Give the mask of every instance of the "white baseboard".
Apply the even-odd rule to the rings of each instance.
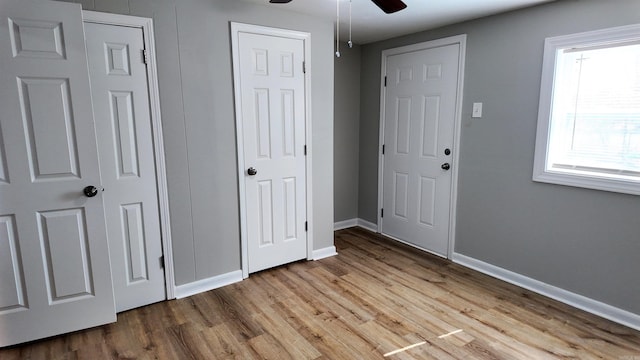
[[[353,218],[355,219],[350,219],[334,223],[334,231],[335,231],[357,226],[377,233],[377,225],[375,224],[359,218]]]
[[[196,281],[188,284],[180,285],[175,287],[175,295],[177,299],[183,298],[232,284],[243,280],[242,274],[241,270],[234,271],[209,278]]]
[[[334,223],[334,231],[340,230],[357,226],[357,219],[353,218],[355,219],[352,219],[341,221]]]
[[[456,263],[518,286],[535,292],[561,302],[637,330],[640,330],[640,315],[621,309],[548,284],[490,264],[455,252],[452,257],[452,261]]]
[[[322,248],[324,249],[313,250],[312,255],[312,260],[318,260],[329,257],[333,256],[338,255],[335,246],[329,246],[331,247]]]
[[[357,221],[357,226],[358,226],[373,232],[377,232],[378,231],[378,227],[377,224],[372,223],[368,221],[358,218]]]

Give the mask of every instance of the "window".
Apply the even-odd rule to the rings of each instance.
[[[640,24],[585,33],[549,38],[545,42],[533,179],[537,181],[627,193],[640,195]]]

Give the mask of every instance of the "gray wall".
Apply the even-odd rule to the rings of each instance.
[[[341,47],[341,57],[335,59],[334,81],[335,85],[334,100],[334,217],[335,222],[354,219],[358,217],[359,128],[360,108],[360,75],[361,47],[355,44],[353,48]]]
[[[359,217],[376,223],[377,176],[380,64],[381,50],[458,34],[468,34],[460,157],[456,244],[457,252],[635,313],[640,315],[640,200],[637,196],[532,182],[532,172],[544,39],[548,37],[640,22],[640,0],[566,0],[363,46],[362,51],[360,139]],[[484,102],[484,116],[480,119],[470,119],[472,102]]]
[[[75,0],[83,4],[84,9],[134,15],[153,18],[156,40],[158,69],[169,194],[176,284],[181,285],[240,269],[239,201],[238,196],[236,143],[230,37],[230,21],[306,31],[311,33],[312,109],[312,149],[313,217],[310,221],[315,249],[333,246],[333,198],[325,195],[333,193],[333,25],[311,17],[284,11],[274,6],[247,5],[239,1],[217,0]]]

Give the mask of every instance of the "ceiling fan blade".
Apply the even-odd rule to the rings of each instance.
[[[382,9],[385,13],[390,14],[401,10],[406,8],[408,6],[401,0],[372,0],[378,7]]]
[[[271,0],[268,2],[278,4],[283,4],[288,3],[292,0]]]

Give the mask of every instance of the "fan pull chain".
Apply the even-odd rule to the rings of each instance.
[[[349,37],[348,44],[349,48],[351,48],[353,47],[352,36],[352,0],[350,0],[349,3]]]
[[[339,48],[340,28],[339,26],[340,22],[340,17],[339,4],[340,0],[336,0],[336,50],[335,54],[338,59],[341,56]]]

